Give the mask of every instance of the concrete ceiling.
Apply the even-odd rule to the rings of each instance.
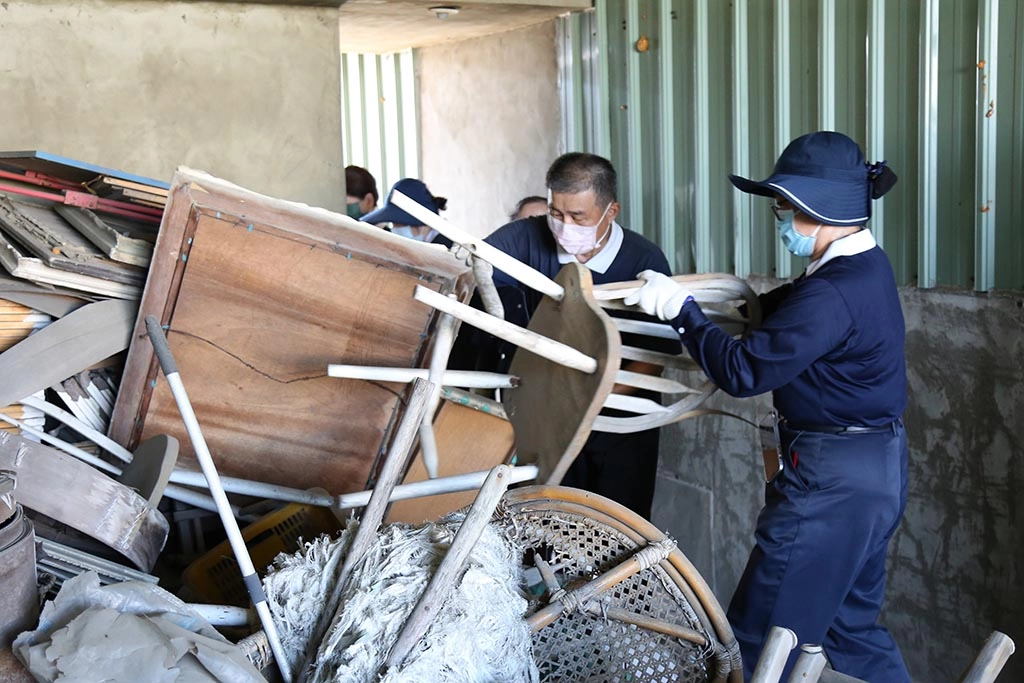
[[[455,42],[516,29],[544,22],[570,11],[585,9],[592,6],[592,0],[533,0],[527,3],[514,3],[495,0],[478,0],[471,2],[447,2],[443,0],[342,0],[339,7],[340,35],[340,47],[343,52],[389,53],[412,47],[423,47]],[[430,10],[436,7],[455,7],[458,11],[445,13]]]

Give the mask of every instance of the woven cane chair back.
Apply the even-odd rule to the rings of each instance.
[[[527,550],[523,565],[529,566],[538,555],[555,571],[557,583],[571,595],[561,597],[559,615],[541,628],[534,619],[561,596],[547,592],[532,602],[528,619],[534,627],[534,654],[543,682],[693,682],[722,681],[742,683],[742,670],[737,646],[721,608],[711,591],[680,550],[673,549],[661,560],[584,599],[573,598],[574,589],[615,568],[625,566],[641,549],[672,542],[651,524],[629,510],[601,496],[565,487],[532,486],[509,491],[505,498],[504,521],[515,541]],[[675,625],[684,637],[666,634],[667,625]]]

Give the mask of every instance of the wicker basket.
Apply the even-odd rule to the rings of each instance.
[[[504,500],[504,520],[513,538],[533,556],[541,555],[549,566],[558,568],[558,582],[568,595],[548,594],[534,601],[527,619],[534,623],[534,656],[543,681],[575,682],[720,681],[742,683],[742,669],[738,647],[719,603],[686,557],[653,525],[630,510],[604,497],[568,487],[531,486],[508,491]],[[665,548],[664,558],[640,572],[629,566],[639,550]],[[573,591],[618,568],[604,590],[586,599],[587,590]],[[542,612],[558,614],[555,619],[538,619]],[[563,603],[552,610],[551,601]]]
[[[539,563],[552,568],[561,589],[533,598],[526,616],[534,629],[534,656],[543,682],[656,682],[744,683],[739,649],[719,603],[690,562],[661,531],[632,511],[603,497],[581,490],[557,486],[530,486],[507,491],[494,521],[504,526],[512,539],[524,548],[524,569]],[[238,648],[259,668],[270,666],[272,654],[262,630],[240,642]]]

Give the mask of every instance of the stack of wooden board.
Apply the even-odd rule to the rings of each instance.
[[[38,152],[0,152],[0,266],[15,277],[43,284],[60,286],[104,297],[132,299],[139,298],[159,226],[167,191],[164,183]]]
[[[6,299],[0,297],[0,352],[4,351],[52,321],[53,317]]]
[[[116,177],[103,175],[87,183],[89,188],[99,196],[111,199],[132,201],[145,205],[161,208],[165,206],[168,192],[166,188],[160,187]]]
[[[33,332],[44,327],[52,321],[52,317],[48,315],[0,297],[0,353],[26,338]],[[16,403],[0,408],[0,413],[38,429],[42,429],[45,417],[39,410]],[[0,430],[20,433],[20,429],[8,423],[0,421]],[[37,392],[40,397],[43,392]]]

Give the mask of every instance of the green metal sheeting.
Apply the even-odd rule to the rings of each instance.
[[[416,105],[414,57],[411,49],[400,52],[385,54],[341,53],[341,99],[343,143],[343,156],[346,165],[352,164],[364,167],[376,178],[382,201],[393,183],[404,177],[420,177],[418,118]]]
[[[789,277],[805,265],[785,252],[774,234],[766,201],[736,192],[726,178],[730,172],[764,178],[787,142],[804,133],[825,128],[844,132],[862,145],[870,162],[885,159],[901,178],[895,189],[875,206],[871,227],[891,258],[899,283],[992,290],[1024,290],[1024,2],[1019,0],[596,0],[594,10],[561,17],[558,30],[565,149],[591,151],[611,158],[619,172],[624,224],[660,243],[676,272],[728,272]]]

